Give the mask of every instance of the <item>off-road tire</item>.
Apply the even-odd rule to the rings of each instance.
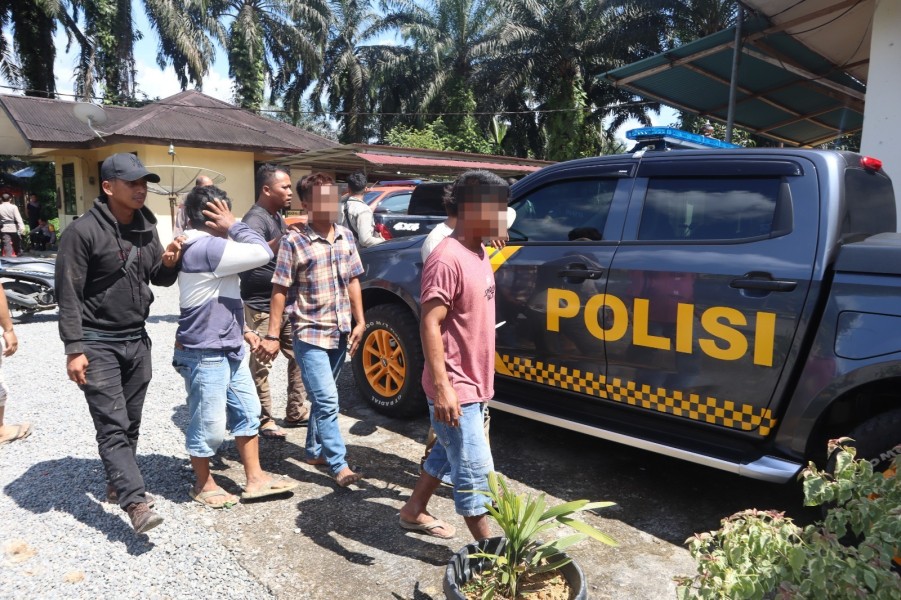
[[[427,405],[421,382],[424,361],[419,332],[419,326],[413,314],[405,306],[397,304],[377,305],[365,312],[366,326],[359,348],[351,361],[357,386],[364,400],[380,413],[393,417],[406,418],[426,413]]]
[[[873,464],[874,471],[883,472],[890,467],[893,459],[901,453],[901,409],[896,409],[873,417],[865,421],[853,429],[847,436],[855,440],[846,444],[856,448],[856,455],[858,459],[865,458]],[[827,471],[831,473],[834,467],[832,456],[827,463]]]

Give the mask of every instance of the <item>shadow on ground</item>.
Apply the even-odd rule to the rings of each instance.
[[[106,480],[101,460],[68,457],[38,463],[3,488],[4,493],[21,507],[36,514],[44,514],[53,511],[66,512],[81,523],[95,529],[106,536],[109,541],[123,544],[128,552],[133,555],[142,554],[154,548],[147,535],[135,536],[125,513],[117,514],[118,508],[110,515],[101,504],[105,499]],[[148,486],[156,496],[182,503],[187,496],[186,489],[190,482],[190,473],[185,469],[186,461],[175,457],[154,454],[138,456],[138,463]],[[167,476],[156,479],[153,473],[163,473]],[[181,471],[185,477],[171,476]]]

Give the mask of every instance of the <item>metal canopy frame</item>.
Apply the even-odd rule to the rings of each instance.
[[[814,146],[862,128],[866,86],[784,32],[788,25],[771,26],[765,18],[755,17],[741,21],[739,25],[669,51],[602,74],[608,81],[631,92],[710,119],[737,126],[780,142],[803,146]]]

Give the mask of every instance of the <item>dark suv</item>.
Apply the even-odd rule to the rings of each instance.
[[[793,149],[726,150],[641,152],[579,160],[548,166],[513,185],[511,205],[517,214],[507,247],[490,255],[496,279],[496,394],[492,407],[577,431],[764,480],[789,481],[808,459],[821,459],[828,439],[849,435],[857,440],[858,452],[882,470],[901,452],[901,238],[897,233],[894,191],[878,160],[850,153]],[[421,382],[423,359],[418,327],[421,236],[377,246],[362,253],[366,271],[362,283],[367,322],[362,347],[353,362],[357,383],[365,399],[380,411],[401,416],[425,411]]]
[[[409,205],[402,205],[397,203],[388,205],[382,204],[374,209],[374,225],[376,230],[383,238],[388,240],[427,233],[446,218],[446,212],[443,205],[443,196],[447,183],[438,182],[420,183],[415,187],[409,197]]]

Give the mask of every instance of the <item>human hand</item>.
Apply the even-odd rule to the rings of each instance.
[[[186,237],[184,236],[178,236],[171,242],[167,246],[162,256],[162,262],[165,267],[172,268],[176,266],[181,256],[181,250]]]
[[[11,328],[8,330],[3,332],[2,336],[5,343],[5,347],[3,352],[3,356],[12,356],[17,350],[18,344],[17,337],[13,329]]]
[[[75,354],[67,355],[67,372],[69,379],[80,385],[84,385],[87,383],[86,378],[86,372],[89,365],[89,362],[85,354],[81,353],[82,354]]]
[[[254,352],[255,354],[261,361],[267,362],[273,360],[278,353],[280,348],[280,340],[272,340],[261,338]]]
[[[362,340],[365,330],[365,323],[358,323],[353,328],[348,338],[348,352],[349,356],[353,357],[358,348],[360,343]]]
[[[455,392],[450,384],[438,388],[434,402],[434,412],[435,418],[438,422],[445,423],[452,427],[459,427],[459,419],[462,415],[460,404]]]
[[[502,238],[493,238],[489,241],[489,245],[497,250],[501,250],[506,246],[506,242],[509,240],[509,236],[506,236]]]
[[[230,228],[235,224],[236,219],[229,209],[225,202],[220,199],[216,199],[207,203],[206,209],[201,212],[208,219],[204,224],[215,233],[220,234],[227,233]]]
[[[244,334],[244,341],[248,343],[251,349],[251,352],[255,353],[260,344],[261,339],[257,333],[253,331],[245,331]]]

